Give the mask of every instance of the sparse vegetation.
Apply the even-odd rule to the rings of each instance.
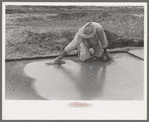
[[[130,8],[128,7],[102,7],[92,6],[94,7],[86,6],[82,7],[78,6],[66,7],[57,7],[51,6],[47,7],[39,6],[41,7],[33,6],[23,6],[21,7],[17,6],[13,7],[11,6],[7,6],[6,13],[6,58],[21,57],[27,56],[44,55],[56,55],[60,53],[64,48],[74,37],[78,29],[88,21],[94,21],[99,23],[104,27],[105,31],[109,44],[108,48],[110,49],[113,48],[131,46],[143,46],[144,42],[144,31],[143,33],[144,19],[143,15],[144,13],[144,8],[134,7]]]

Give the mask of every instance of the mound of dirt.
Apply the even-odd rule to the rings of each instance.
[[[63,50],[73,39],[76,33],[77,32],[67,31],[69,30],[64,30],[60,32],[56,31],[53,31],[45,33],[37,33],[29,31],[23,31],[23,39],[20,41],[16,43],[12,44],[10,43],[6,45],[6,58],[29,56],[48,55],[53,55],[58,54],[63,51]],[[143,46],[143,40],[137,40],[137,41],[132,38],[128,39],[129,38],[123,38],[120,36],[116,34],[106,30],[104,30],[109,44],[108,47],[109,49],[114,48],[132,46],[137,46],[135,47],[142,46]],[[11,42],[13,43],[13,41]]]

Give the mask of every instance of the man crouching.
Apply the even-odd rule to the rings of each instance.
[[[108,44],[107,39],[102,26],[98,23],[94,22],[89,22],[82,26],[76,34],[73,40],[67,45],[62,53],[55,59],[54,63],[60,63],[65,56],[70,52],[75,49],[78,48],[78,56],[81,61],[91,61],[93,59],[109,60],[110,59],[109,55],[107,51],[107,48]],[[94,50],[90,51],[90,49],[91,48]]]

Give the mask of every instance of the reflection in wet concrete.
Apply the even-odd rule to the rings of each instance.
[[[77,82],[77,86],[79,90],[81,95],[81,99],[86,100],[90,100],[94,98],[96,96],[102,94],[102,90],[104,82],[105,82],[106,76],[106,70],[104,66],[97,67],[96,65],[94,66],[86,64],[85,65],[81,65],[79,79],[80,77],[80,82]]]
[[[105,75],[106,71],[105,73],[105,69],[102,65],[101,67],[92,66],[85,64],[86,65],[82,65],[81,68],[79,77],[81,78],[80,80],[82,81],[77,83],[79,90],[82,95],[81,94],[82,99],[92,99],[98,94],[102,94],[102,88],[104,81]]]
[[[76,88],[78,93],[80,94],[80,98],[78,99],[85,100],[90,100],[94,98],[96,96],[100,94],[102,94],[102,89],[104,82],[106,78],[106,69],[104,65],[99,67],[95,65],[94,65],[91,63],[83,63],[85,64],[80,64],[77,70],[78,70],[78,74],[76,75],[74,70],[71,70],[71,71],[65,68],[65,66],[59,66],[59,69],[62,70],[62,71],[66,76],[70,78],[70,82],[73,82],[75,87]],[[73,61],[72,63],[74,63]]]
[[[47,99],[52,100],[131,100],[136,99],[138,100],[143,99],[143,61],[133,58],[127,54],[114,54],[112,55],[115,60],[115,62],[111,64],[107,62],[98,61],[92,62],[81,62],[77,60],[77,57],[71,57],[65,58],[66,64],[64,64],[60,66],[47,66],[44,64],[48,61],[46,60],[35,62],[33,62],[27,65],[24,69],[25,73],[30,77],[36,79],[34,86],[34,87],[39,95]],[[49,61],[51,61],[51,62],[55,59]]]

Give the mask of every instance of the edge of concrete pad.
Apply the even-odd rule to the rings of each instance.
[[[128,52],[127,53],[139,59],[143,60],[145,59],[141,57],[132,53]]]
[[[30,56],[26,57],[14,58],[9,58],[4,60],[7,62],[17,61],[28,60],[33,60],[46,59],[55,58],[60,55],[51,55],[53,56],[48,55],[44,55],[42,56]],[[122,52],[130,54],[133,56],[137,57],[143,60],[144,60],[144,59],[136,55],[129,52],[131,50],[136,49],[140,49],[144,47],[125,47],[123,48],[119,48],[109,49],[107,50],[111,53],[121,53]],[[76,56],[77,56],[77,50],[76,50],[74,51],[73,51],[68,55],[65,57]]]

